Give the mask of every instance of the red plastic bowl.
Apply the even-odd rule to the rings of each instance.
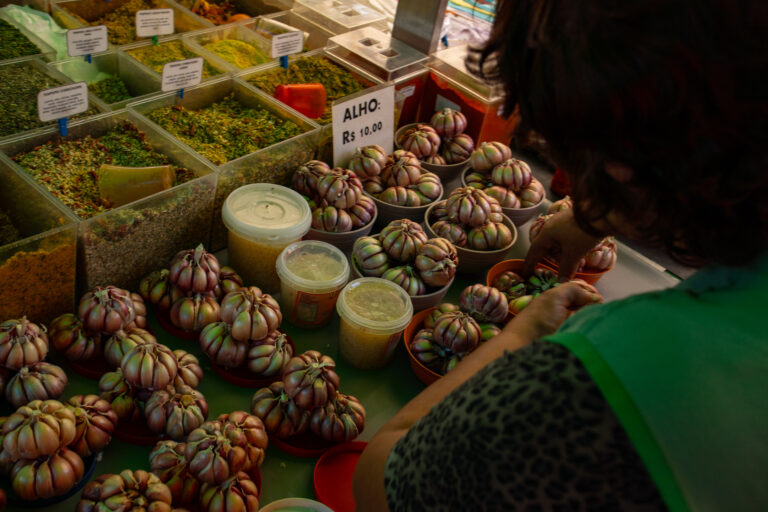
[[[259,389],[264,387],[268,387],[271,383],[282,379],[282,373],[271,377],[259,377],[255,376],[249,371],[245,365],[240,367],[228,369],[217,364],[211,360],[210,363],[214,371],[226,381],[240,387]],[[288,342],[293,349],[293,353],[296,353],[295,345],[290,337],[283,331],[278,332],[285,334]]]
[[[580,279],[590,284],[595,285],[603,276],[606,273],[613,269],[613,267],[600,271],[591,271],[593,272],[586,271],[578,272],[574,275],[574,279]],[[557,262],[549,258],[546,258],[540,263],[544,266],[558,273],[559,266]]]
[[[129,444],[143,446],[154,446],[157,442],[161,440],[163,436],[151,431],[148,427],[144,418],[138,421],[128,422],[119,421],[114,433],[115,437]]]
[[[85,361],[67,361],[68,365],[77,373],[87,378],[99,381],[104,374],[115,370],[115,368],[110,366],[106,361],[100,348],[99,348],[91,358]]]
[[[282,451],[290,455],[305,458],[313,458],[318,457],[338,444],[328,441],[317,436],[309,430],[301,434],[284,439],[280,439],[276,437],[270,437],[270,443]]]
[[[430,385],[441,377],[441,375],[428,368],[418,361],[410,350],[410,344],[417,332],[421,329],[425,319],[437,307],[432,307],[415,314],[408,325],[405,329],[403,335],[403,342],[407,351],[411,368],[417,378],[426,385]]]
[[[199,335],[200,331],[185,331],[174,326],[170,320],[169,313],[166,311],[160,311],[156,310],[156,317],[161,327],[170,334],[176,337],[184,340],[197,342],[199,339]]]

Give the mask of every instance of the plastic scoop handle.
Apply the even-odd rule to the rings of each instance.
[[[120,206],[173,187],[175,179],[175,174],[171,165],[167,165],[147,167],[126,167],[103,164],[99,167],[98,178],[100,197],[113,206]]]
[[[293,108],[311,119],[315,119],[321,117],[325,111],[327,94],[324,86],[320,83],[310,83],[308,84],[286,84],[277,86],[274,93],[275,98]]]

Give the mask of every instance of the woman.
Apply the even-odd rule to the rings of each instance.
[[[527,269],[547,252],[559,253],[561,277],[571,277],[580,257],[602,236],[615,234],[661,245],[676,258],[705,268],[675,288],[573,311],[600,299],[587,287],[569,282],[543,294],[494,338],[408,404],[372,438],[354,474],[358,510],[768,510],[768,336],[762,325],[768,302],[768,2],[726,0],[665,1],[661,0],[500,1],[492,37],[475,58],[485,77],[504,84],[508,113],[517,105],[525,127],[538,131],[550,142],[555,161],[570,175],[575,209],[560,213],[536,240],[527,256]]]

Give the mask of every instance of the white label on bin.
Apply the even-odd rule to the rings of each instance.
[[[67,31],[67,50],[70,57],[80,56],[103,52],[107,51],[108,47],[107,27],[103,25],[70,30]]]
[[[272,45],[271,54],[272,58],[277,58],[302,52],[304,44],[304,32],[299,30],[276,35],[272,37]]]
[[[139,37],[148,37],[174,34],[174,11],[171,9],[151,9],[149,10],[140,10],[136,12],[136,35]]]
[[[89,106],[88,95],[88,90],[86,82],[78,82],[40,91],[37,96],[38,116],[42,122],[47,122],[75,115],[87,111]]]
[[[396,101],[399,102],[403,101],[408,98],[412,96],[415,92],[416,86],[414,85],[410,85],[400,90],[396,91]]]
[[[450,108],[457,111],[461,112],[461,106],[457,104],[438,94],[436,99],[435,112],[440,111],[446,108]]]
[[[363,91],[349,99],[335,102],[332,107],[333,131],[333,144],[334,166],[344,166],[352,156],[355,148],[368,145],[377,144],[383,147],[387,153],[392,152],[394,135],[394,85],[383,84],[374,88]]]
[[[166,63],[163,68],[162,73],[162,91],[167,92],[190,87],[198,84],[202,81],[203,65],[203,57],[194,58]]]

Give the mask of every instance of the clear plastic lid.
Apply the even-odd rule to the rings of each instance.
[[[384,14],[364,5],[350,1],[336,0],[295,0],[293,10],[296,13],[301,15],[336,34],[347,32],[386,19]]]
[[[503,92],[500,87],[486,83],[471,73],[466,66],[466,58],[468,54],[468,45],[461,45],[448,48],[434,53],[430,59],[429,67],[438,72],[462,88],[469,91],[487,102],[497,101],[503,96]]]
[[[366,27],[331,37],[328,51],[341,57],[357,63],[361,61],[366,70],[386,81],[395,79],[424,68],[428,56],[416,50],[410,46],[372,27]]]
[[[276,265],[277,273],[281,280],[302,291],[335,290],[344,285],[348,279],[350,270],[348,260],[342,251],[330,244],[320,241],[308,240],[294,243],[285,248],[277,259]]]
[[[228,229],[247,239],[272,242],[298,240],[307,233],[311,224],[311,212],[307,201],[298,193],[288,188],[276,184],[258,183],[243,186],[233,191],[226,200],[222,208],[222,219]]]
[[[337,302],[337,311],[339,315],[356,324],[369,329],[394,333],[404,329],[411,320],[413,313],[413,307],[409,296],[406,291],[393,282],[381,278],[363,277],[350,282],[342,291]]]

